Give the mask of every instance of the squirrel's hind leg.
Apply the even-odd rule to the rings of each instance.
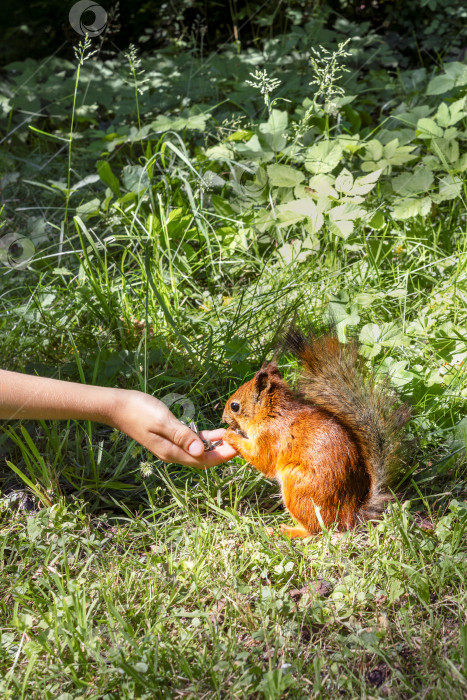
[[[284,534],[290,538],[305,538],[310,536],[310,534],[302,525],[292,526],[280,525],[280,531]]]

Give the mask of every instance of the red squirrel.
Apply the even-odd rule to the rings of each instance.
[[[223,439],[266,476],[280,482],[284,505],[299,525],[294,527],[282,526],[281,530],[290,537],[306,537],[321,531],[320,519],[326,528],[336,523],[339,531],[351,529],[359,522],[379,517],[390,498],[388,487],[397,467],[402,428],[410,418],[410,408],[405,404],[396,407],[396,397],[364,373],[357,342],[340,343],[334,331],[318,337],[307,336],[293,327],[286,336],[284,346],[300,360],[301,374],[298,390],[294,391],[283,379],[275,361],[266,365],[228,399],[222,418],[229,425]]]

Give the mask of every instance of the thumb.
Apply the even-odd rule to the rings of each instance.
[[[204,445],[198,436],[190,429],[181,422],[174,419],[170,424],[167,431],[167,438],[174,444],[178,446],[191,455],[195,457],[201,456],[204,452]]]

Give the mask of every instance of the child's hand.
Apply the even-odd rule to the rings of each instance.
[[[143,392],[82,384],[0,370],[0,419],[88,420],[107,424],[124,432],[164,461],[202,468],[211,467],[231,459],[238,452],[229,445],[223,444],[211,451],[204,453],[204,445],[197,435],[177,419],[161,401]],[[214,441],[221,438],[226,431],[219,429],[200,433],[202,437]]]
[[[227,461],[237,454],[236,450],[225,443],[220,445],[211,451],[205,453],[203,443],[192,430],[179,421],[161,401],[150,395],[139,391],[117,390],[115,405],[111,415],[111,424],[116,428],[131,437],[165,462],[174,462],[185,465],[200,468],[208,468]],[[214,441],[222,438],[225,429],[219,429],[212,431],[201,431],[201,437]]]

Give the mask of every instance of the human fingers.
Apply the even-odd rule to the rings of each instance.
[[[222,439],[226,431],[224,428],[218,428],[214,430],[204,430],[200,432],[201,437],[211,440],[211,442],[213,442],[219,439]]]
[[[170,443],[176,448],[181,448],[184,452],[193,457],[197,458],[203,455],[204,451],[204,445],[200,438],[189,428],[180,421],[179,421],[169,412],[166,420],[158,432],[160,436]]]
[[[236,450],[226,443],[220,445],[211,451],[204,452],[198,457],[193,457],[182,448],[158,434],[152,434],[146,438],[142,444],[156,456],[165,462],[176,463],[201,469],[206,469],[226,462],[237,454]]]

